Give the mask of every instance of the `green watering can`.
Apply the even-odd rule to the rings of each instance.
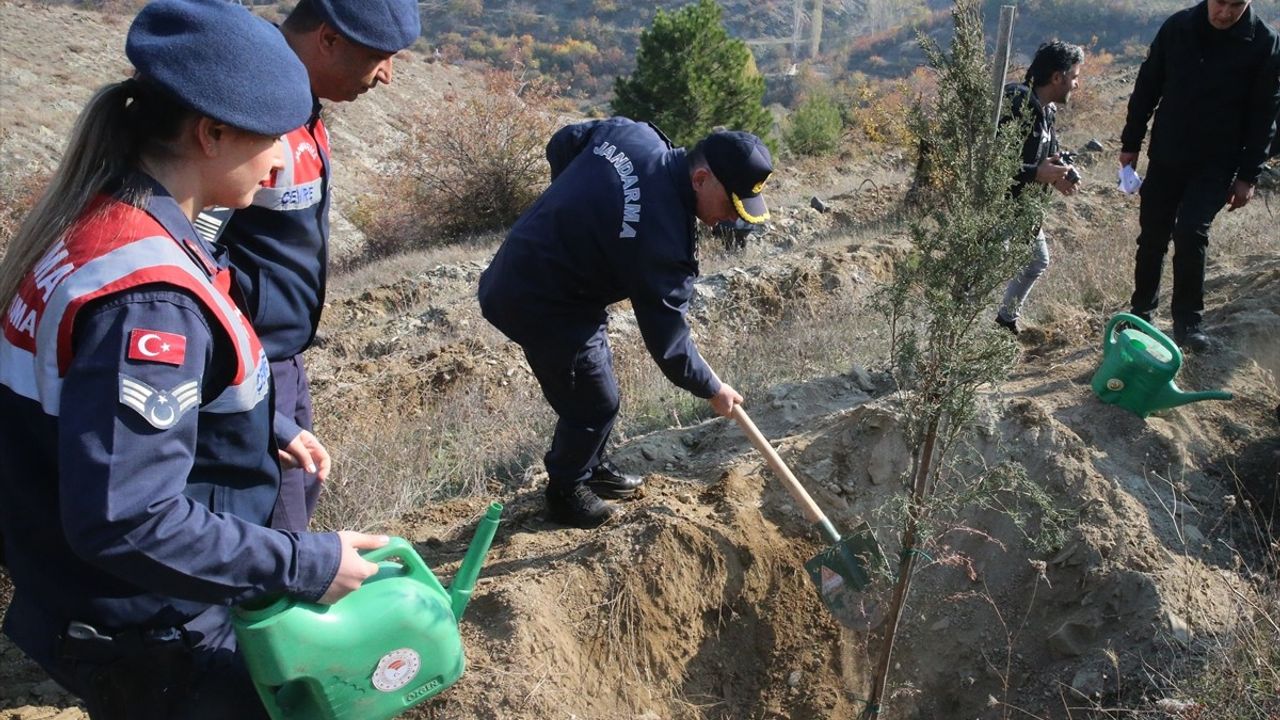
[[[502,505],[494,502],[483,518],[450,588],[446,591],[410,544],[402,538],[392,538],[388,546],[361,553],[368,561],[380,563],[379,571],[358,589],[330,606],[275,597],[234,608],[232,623],[251,677],[272,720],[387,720],[440,693],[459,679],[464,669],[464,654],[458,626],[497,528]]]
[[[1093,392],[1104,402],[1117,405],[1145,418],[1153,412],[1203,400],[1230,400],[1234,395],[1225,391],[1182,392],[1173,382],[1182,364],[1182,353],[1173,341],[1149,323],[1132,314],[1122,313],[1112,318],[1105,329],[1102,362],[1092,379]],[[1129,326],[1117,333],[1116,328],[1121,322]]]

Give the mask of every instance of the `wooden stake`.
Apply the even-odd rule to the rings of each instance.
[[[992,120],[994,128],[998,126],[1002,111],[1003,91],[1011,53],[1012,31],[1015,12],[1015,6],[1005,5],[1001,9],[995,56],[993,64],[993,75],[992,82],[994,99]]]

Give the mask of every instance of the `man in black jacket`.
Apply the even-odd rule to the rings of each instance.
[[[1174,286],[1171,307],[1175,339],[1182,347],[1198,351],[1210,348],[1210,340],[1201,327],[1206,249],[1211,222],[1225,203],[1233,211],[1249,203],[1275,131],[1275,121],[1280,104],[1280,39],[1251,9],[1249,0],[1208,0],[1173,15],[1161,27],[1140,70],[1129,102],[1119,158],[1120,166],[1135,166],[1149,120],[1154,112],[1147,178],[1141,189],[1140,234],[1137,241],[1132,312],[1149,320],[1157,306],[1160,277],[1170,238],[1174,244]]]
[[[1059,144],[1054,124],[1057,106],[1067,104],[1079,81],[1084,55],[1083,48],[1056,40],[1041,45],[1027,71],[1025,83],[1010,83],[1004,88],[1008,110],[1001,120],[1001,125],[1008,122],[1029,123],[1028,134],[1022,149],[1022,164],[1011,191],[1016,197],[1030,187],[1053,188],[1065,196],[1074,195],[1080,174],[1061,160]],[[1048,268],[1050,258],[1047,238],[1042,228],[1037,227],[1030,262],[1009,282],[995,322],[1015,335],[1019,333],[1018,321],[1020,310],[1035,283]]]

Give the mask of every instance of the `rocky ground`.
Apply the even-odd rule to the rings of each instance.
[[[625,405],[617,461],[648,476],[647,490],[606,527],[586,532],[549,525],[541,515],[539,446],[548,421],[519,352],[483,323],[471,297],[496,238],[468,247],[404,256],[360,266],[335,279],[318,346],[308,354],[324,437],[339,459],[339,483],[376,485],[395,463],[367,461],[383,445],[429,445],[442,431],[432,408],[445,396],[460,398],[453,413],[542,412],[519,428],[506,466],[480,464],[465,496],[361,522],[409,538],[442,579],[450,579],[486,506],[505,502],[504,519],[462,629],[469,669],[459,684],[407,716],[437,719],[806,719],[854,717],[861,709],[879,634],[841,628],[816,598],[802,563],[826,545],[732,423],[672,409],[669,422],[637,424],[635,405]],[[1069,537],[1048,553],[1035,552],[1005,515],[973,508],[958,529],[939,538],[921,567],[898,646],[891,718],[1078,718],[1108,706],[1145,717],[1166,717],[1155,703],[1179,698],[1177,676],[1250,614],[1271,574],[1256,549],[1254,507],[1274,500],[1280,469],[1280,432],[1274,416],[1280,372],[1280,261],[1273,253],[1235,257],[1211,268],[1209,322],[1223,341],[1214,352],[1189,357],[1178,384],[1187,389],[1226,388],[1237,398],[1167,410],[1145,420],[1098,402],[1090,390],[1106,313],[1056,312],[1022,338],[1022,356],[1009,382],[985,394],[972,453],[986,461],[1017,460],[1070,518]],[[882,514],[909,462],[902,419],[888,376],[875,371],[877,329],[860,302],[906,246],[896,211],[907,187],[903,157],[879,151],[830,164],[796,164],[779,173],[773,192],[776,221],[741,254],[706,252],[693,321],[699,341],[716,366],[747,373],[743,348],[767,361],[805,352],[825,323],[870,324],[841,365],[752,389],[747,409],[841,530],[869,519],[892,554],[894,534]],[[81,11],[0,2],[7,161],[48,162],[74,105],[115,66],[123,24]],[[374,122],[347,109],[337,122],[336,156],[368,137],[394,137],[397,99],[467,85],[463,71],[411,60],[392,86],[367,99]],[[0,638],[0,719],[84,718],[74,701]],[[1103,187],[1062,216],[1128,231],[1136,209],[1105,196]],[[16,121],[7,98],[48,86],[54,118]],[[645,364],[634,323],[622,307],[610,328],[621,361]],[[492,423],[461,441],[478,455],[504,440]],[[67,76],[52,84],[25,64],[42,58]],[[378,156],[360,152],[353,177],[373,178]],[[401,463],[407,477],[435,467],[419,453]],[[336,485],[327,517],[353,518]],[[1260,205],[1244,231],[1267,232],[1267,210]],[[803,320],[813,335],[782,335],[783,329]],[[359,234],[339,228],[339,241],[358,248]],[[883,583],[865,593],[870,606],[883,600]],[[814,194],[830,205],[825,214],[808,206]]]

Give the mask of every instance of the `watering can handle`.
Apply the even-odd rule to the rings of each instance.
[[[1115,327],[1120,323],[1124,322],[1142,331],[1162,345],[1165,349],[1169,351],[1173,359],[1169,364],[1174,371],[1182,365],[1182,351],[1167,336],[1145,320],[1135,315],[1128,313],[1117,313],[1109,322],[1104,333],[1104,344],[1108,345],[1114,342],[1113,335]]]
[[[401,537],[392,537],[387,545],[370,550],[360,551],[361,556],[369,562],[378,563],[393,558],[398,558],[406,570],[406,574],[412,576],[422,576],[431,574],[425,563],[407,540]]]
[[[765,458],[772,470],[783,482],[790,494],[802,507],[805,517],[812,523],[822,525],[824,529],[832,527],[824,514],[795,477],[781,458],[746,413],[741,405],[733,405],[732,416],[742,429],[752,444]],[[839,541],[838,535],[833,541]]]

